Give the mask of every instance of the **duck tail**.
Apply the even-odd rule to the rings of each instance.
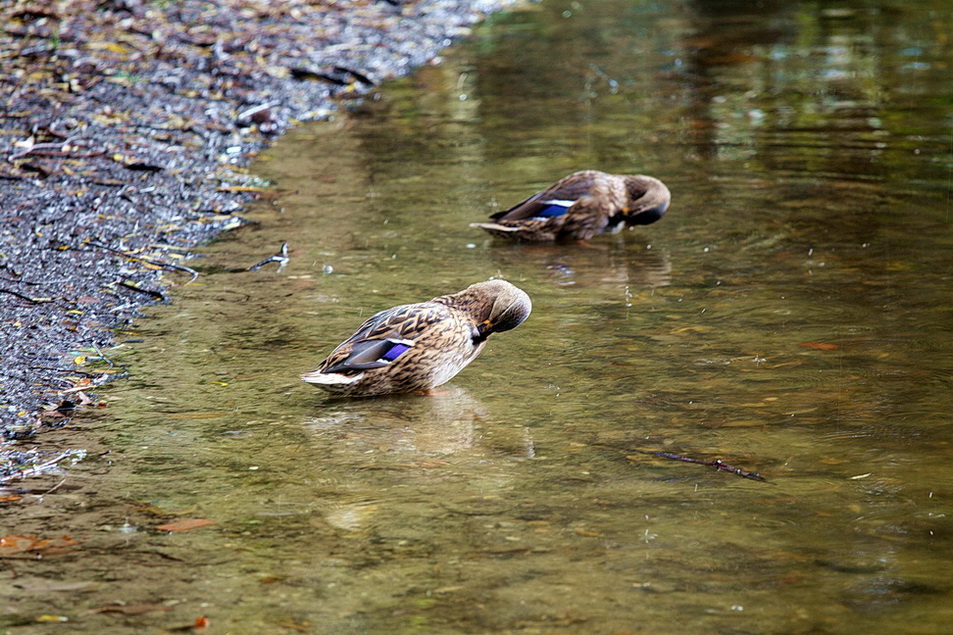
[[[359,373],[352,375],[346,375],[338,373],[327,373],[316,370],[304,373],[300,376],[302,381],[330,390],[337,388],[341,388],[355,383],[363,377],[365,373]]]
[[[481,222],[479,223],[470,223],[470,228],[480,228],[492,235],[511,239],[520,237],[521,227],[515,226],[508,226],[490,222]]]

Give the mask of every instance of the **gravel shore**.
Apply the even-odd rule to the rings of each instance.
[[[88,368],[87,362],[106,359],[116,331],[134,321],[143,305],[170,301],[175,285],[188,283],[197,275],[188,265],[189,249],[240,223],[243,206],[256,194],[257,182],[241,169],[263,147],[296,122],[327,117],[341,101],[370,91],[379,83],[431,62],[439,51],[490,12],[514,5],[516,0],[469,0],[269,2],[248,0],[149,2],[141,0],[67,0],[60,2],[16,2],[4,9],[0,45],[0,152],[0,337],[3,343],[0,392],[0,479],[33,472],[49,456],[22,443],[43,427],[63,425],[77,407],[95,405],[95,386],[117,377],[101,364]]]

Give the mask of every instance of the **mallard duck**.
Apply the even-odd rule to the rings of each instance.
[[[529,295],[503,279],[474,284],[457,293],[438,297],[426,302],[396,306],[376,314],[363,323],[353,335],[341,344],[313,371],[301,375],[302,380],[336,394],[354,396],[367,396],[430,390],[447,382],[478,356],[491,334],[517,328],[529,315],[532,309]]]
[[[653,177],[641,175],[615,175],[593,170],[572,173],[513,207],[492,215],[493,222],[474,223],[469,226],[481,228],[494,235],[524,241],[586,241],[597,234],[618,232],[624,225],[647,225],[660,219],[669,206],[670,192],[663,182]]]

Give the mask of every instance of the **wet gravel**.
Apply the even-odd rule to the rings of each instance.
[[[37,430],[64,425],[77,407],[96,407],[95,386],[118,377],[109,364],[109,350],[119,330],[135,321],[144,305],[172,300],[176,285],[189,283],[197,274],[189,268],[190,249],[242,222],[240,212],[261,185],[241,169],[259,150],[297,121],[325,118],[345,101],[373,90],[378,83],[432,61],[439,51],[489,12],[515,4],[513,0],[329,1],[268,3],[249,0],[146,2],[142,0],[68,0],[61,2],[14,2],[0,10],[0,337],[3,354],[0,381],[0,479],[28,471],[50,458],[34,443]]]

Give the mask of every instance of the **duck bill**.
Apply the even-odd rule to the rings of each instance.
[[[626,215],[626,224],[631,226],[634,225],[648,225],[656,222],[661,219],[667,209],[668,204],[663,204],[649,209],[640,211],[630,212]]]

